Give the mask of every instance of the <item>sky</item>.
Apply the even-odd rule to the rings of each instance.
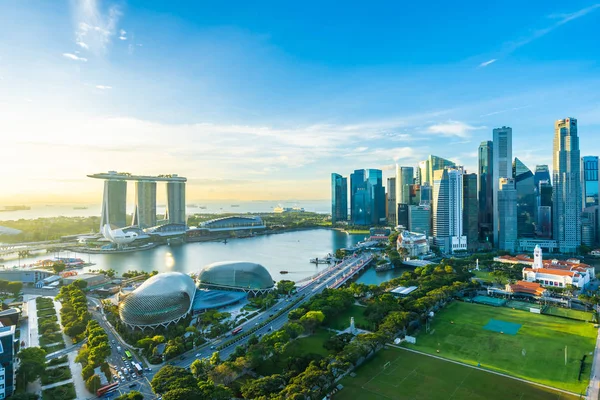
[[[384,178],[392,176],[394,164],[413,166],[430,154],[448,158],[476,173],[478,143],[491,139],[493,127],[513,127],[513,154],[533,170],[536,164],[551,164],[554,120],[569,117],[578,118],[582,155],[600,155],[600,3],[586,1],[422,2],[394,2],[266,1],[192,2],[85,0],[60,1],[0,0],[0,205],[42,202],[101,202],[102,183],[85,175],[112,170],[141,174],[177,173],[188,178],[188,201],[228,199],[247,200],[312,200],[330,198],[330,172],[348,175],[355,169],[383,168]]]

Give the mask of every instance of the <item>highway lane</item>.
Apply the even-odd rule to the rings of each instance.
[[[322,276],[313,280],[310,284],[306,285],[301,291],[291,296],[289,300],[283,300],[270,309],[270,313],[275,313],[289,304],[299,300],[296,304],[287,311],[269,323],[257,330],[253,335],[262,336],[267,333],[280,329],[288,320],[288,316],[289,312],[300,307],[307,301],[315,295],[320,293],[353,268],[362,262],[366,262],[371,257],[371,254],[365,254],[358,257],[349,259],[347,264],[342,266],[341,269],[335,268],[330,269]],[[186,356],[184,360],[179,359],[173,362],[173,365],[187,368],[192,364],[195,359],[211,357],[218,347],[233,338],[229,336],[213,342],[208,346],[200,350],[192,357]],[[221,359],[227,359],[237,346],[246,344],[252,335],[248,335],[220,350],[219,352]],[[244,331],[252,328],[269,317],[264,315],[242,325]]]

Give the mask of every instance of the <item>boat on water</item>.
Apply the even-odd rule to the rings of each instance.
[[[283,270],[279,272],[281,273],[279,274],[288,274],[289,272],[290,271]]]
[[[88,209],[88,207],[82,206],[77,206],[72,208],[75,210],[84,210]]]
[[[232,207],[239,207],[241,206],[237,204],[233,204],[233,205],[230,206]]]

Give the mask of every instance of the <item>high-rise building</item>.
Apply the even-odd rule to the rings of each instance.
[[[416,184],[412,184],[409,188],[409,205],[418,205],[420,204],[421,194],[420,185]]]
[[[462,167],[447,167],[442,170],[437,169],[434,173],[433,186],[433,234],[436,246],[444,253],[452,253],[459,250],[467,250],[467,240],[463,233],[463,171]]]
[[[534,175],[528,167],[517,158],[515,158],[513,164],[513,176],[517,193],[517,233],[519,238],[529,238],[534,237],[535,233],[536,219],[536,210],[537,206],[536,201],[537,190],[536,189]]]
[[[397,209],[396,194],[396,177],[390,177],[387,181],[386,213],[386,217],[388,224],[396,224],[397,221],[396,216]]]
[[[414,167],[405,167],[396,165],[396,200],[398,204],[410,204],[410,187],[414,182]]]
[[[433,192],[431,184],[430,184],[426,182],[420,185],[420,200],[419,205],[431,205],[432,202]]]
[[[480,143],[478,154],[479,202],[479,208],[478,227],[480,240],[487,242],[493,242],[493,186],[493,141],[484,141]]]
[[[534,182],[536,190],[536,235],[541,238],[552,238],[552,188],[549,169],[547,165],[537,165],[534,177]]]
[[[494,246],[499,247],[499,212],[498,199],[499,183],[501,178],[512,178],[512,128],[503,126],[502,128],[497,128],[493,130],[493,198],[493,224]]]
[[[135,225],[143,229],[156,226],[157,222],[156,201],[157,185],[155,181],[135,181],[135,205],[132,225]]]
[[[499,238],[498,249],[513,252],[514,252],[516,247],[517,237],[517,192],[515,188],[515,180],[512,178],[500,178],[498,186],[498,212],[499,210],[498,227]]]
[[[15,344],[15,325],[3,326],[0,324],[0,386],[0,400],[12,396],[15,389],[15,354],[14,350]]]
[[[385,211],[386,207],[385,190],[382,184],[382,170],[368,169],[366,170],[356,170],[350,175],[351,197],[351,219],[353,224],[365,226],[370,225],[377,225],[385,221],[386,215]]]
[[[463,233],[467,240],[468,247],[475,247],[478,241],[478,212],[477,183],[477,174],[473,173],[469,174],[465,173],[463,176]]]
[[[401,204],[397,204],[397,226],[401,227],[406,230],[410,229],[409,228],[409,205],[407,204],[399,203]]]
[[[435,170],[442,170],[446,167],[451,167],[455,166],[455,163],[449,160],[433,155],[429,155],[427,160],[423,161],[419,163],[419,173],[420,181],[416,183],[421,184],[426,183],[433,184],[434,177],[433,175]]]
[[[186,197],[185,190],[185,182],[173,182],[169,181],[167,184],[167,205],[165,219],[171,224],[186,224],[186,206],[185,201]]]
[[[575,253],[581,242],[581,221],[582,201],[581,178],[581,163],[577,125],[577,120],[573,118],[567,118],[556,121],[553,148],[553,236],[558,243],[559,251],[563,253]]]
[[[127,188],[127,184],[126,180],[108,179],[104,181],[104,190],[101,214],[100,231],[104,225],[108,224],[115,228],[121,228],[127,226],[126,200]]]
[[[336,173],[331,173],[332,204],[332,224],[336,224],[338,222],[347,222],[348,212],[348,201],[347,178],[344,177]]]
[[[598,241],[598,216],[599,206],[595,205],[594,206],[586,207],[583,211],[581,217],[581,228],[582,234],[581,239],[583,244],[589,247],[595,246]]]
[[[599,205],[599,194],[598,163],[599,160],[597,156],[585,156],[581,159],[582,173],[581,171],[583,196],[582,201],[582,205],[584,208]]]
[[[408,208],[408,228],[410,232],[421,233],[428,237],[432,234],[431,223],[431,208],[429,204],[425,205],[410,205]]]

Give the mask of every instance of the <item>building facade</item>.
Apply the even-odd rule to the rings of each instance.
[[[121,228],[127,226],[126,200],[127,196],[127,182],[123,180],[105,180],[104,185],[103,200],[102,204],[100,229],[107,224],[111,225],[112,227]]]
[[[567,118],[556,121],[553,148],[553,234],[558,243],[560,253],[575,253],[581,242],[581,221],[582,201],[581,178],[581,162],[577,122],[576,118]]]
[[[517,229],[518,224],[517,211],[517,192],[515,188],[515,182],[513,178],[500,178],[499,182],[498,199],[498,224],[499,234],[498,249],[507,251],[514,252],[517,245],[517,240],[518,236]]]
[[[399,204],[410,204],[410,187],[414,182],[414,167],[409,167],[396,165],[396,173],[395,192],[396,202]]]
[[[15,354],[14,350],[15,334],[16,330],[14,325],[9,326],[0,326],[0,399],[6,398],[12,395],[15,389],[15,375],[16,371],[15,364]]]
[[[478,176],[479,182],[478,186],[479,210],[478,227],[480,240],[486,242],[493,242],[493,153],[493,141],[482,141],[479,147],[478,154]]]
[[[599,205],[599,200],[598,196],[599,192],[598,167],[598,162],[599,160],[597,156],[584,156],[581,160],[581,164],[582,170],[581,174],[582,180],[582,191],[583,193],[582,204],[584,208]]]
[[[374,169],[367,169],[365,170],[356,170],[352,173],[350,178],[351,184],[351,220],[354,225],[360,225],[364,226],[371,225],[376,225],[385,222],[386,215],[385,211],[386,207],[385,190],[382,183],[382,171]]]
[[[143,229],[156,226],[157,224],[156,198],[157,192],[157,183],[154,181],[135,181],[135,205],[132,225],[138,226],[139,228]]]
[[[331,175],[332,217],[332,223],[335,224],[339,222],[347,222],[348,216],[348,197],[347,178],[344,177],[336,173],[332,173]]]
[[[468,248],[473,248],[477,246],[478,240],[478,213],[477,182],[478,178],[476,173],[469,174],[464,174],[463,179],[463,232],[467,239]]]
[[[513,163],[513,176],[515,183],[515,188],[517,192],[517,234],[519,238],[526,237],[534,237],[536,224],[537,193],[535,183],[534,175],[528,167],[516,157]]]
[[[386,217],[388,224],[396,224],[397,220],[396,213],[397,209],[396,194],[396,177],[390,177],[387,181],[386,213]]]
[[[456,251],[467,249],[467,240],[463,233],[463,171],[462,167],[447,167],[442,170],[436,170],[434,173],[433,190],[433,234],[436,246],[444,253],[452,253]]]
[[[186,209],[185,198],[186,200],[185,182],[167,182],[167,203],[165,219],[167,220],[169,224],[186,224]]]
[[[512,178],[512,128],[503,126],[505,127],[493,129],[493,206],[493,224],[494,246],[499,247],[500,234],[499,229],[499,206],[498,201],[499,183],[501,178]]]
[[[428,183],[432,186],[434,178],[433,173],[437,170],[442,170],[446,167],[451,167],[455,166],[455,163],[449,160],[433,155],[429,155],[427,160],[425,160],[419,163],[419,180],[418,184]]]
[[[428,240],[426,235],[420,233],[412,232],[406,230],[401,232],[398,236],[397,243],[397,250],[403,249],[406,251],[406,255],[410,257],[416,257],[428,254],[430,251]]]
[[[423,234],[428,237],[432,234],[431,221],[432,215],[431,211],[431,207],[428,203],[424,205],[420,205],[418,206],[412,205],[408,207],[408,228],[411,232]]]

